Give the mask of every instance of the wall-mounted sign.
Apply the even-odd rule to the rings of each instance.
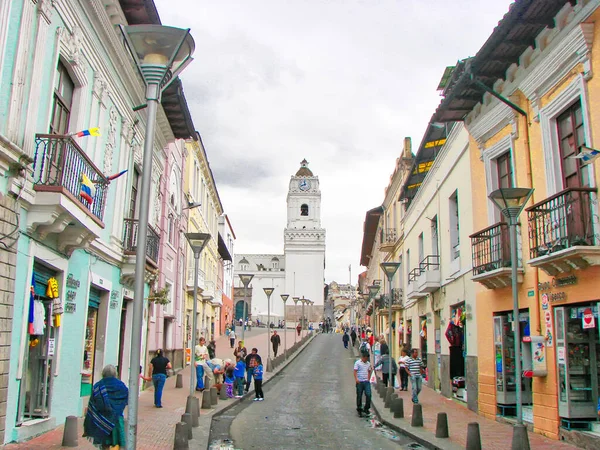
[[[53,338],[49,338],[48,341],[48,356],[54,356],[55,352],[55,339]]]
[[[76,311],[76,304],[71,302],[66,302],[65,307],[65,312],[68,313],[75,313]]]
[[[67,299],[67,301],[74,302],[77,294],[77,292],[72,290],[68,290],[66,295]]]
[[[560,287],[577,284],[578,278],[574,275],[569,275],[571,276],[561,277],[562,278],[555,277],[550,281],[546,282],[542,282],[538,284],[539,291],[544,291]]]
[[[592,329],[596,327],[595,323],[595,319],[591,308],[586,308],[583,314],[582,319],[582,328],[585,329]]]
[[[71,273],[67,276],[66,285],[67,287],[72,288],[79,288],[80,286],[80,281],[76,279],[75,280],[73,276]]]
[[[112,309],[116,309],[118,306],[118,300],[110,300],[110,308]]]

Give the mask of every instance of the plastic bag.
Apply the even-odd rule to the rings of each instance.
[[[374,370],[371,374],[370,381],[371,384],[376,384],[377,382],[376,376]]]

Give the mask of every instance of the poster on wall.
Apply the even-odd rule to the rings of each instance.
[[[583,313],[582,318],[582,328],[585,329],[592,329],[596,327],[595,323],[595,319],[591,308],[586,308]]]
[[[553,332],[552,315],[550,311],[551,310],[545,310],[544,313],[544,318],[546,330],[545,334],[546,342],[547,347],[549,348],[553,347]]]

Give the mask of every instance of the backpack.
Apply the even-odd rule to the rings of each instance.
[[[367,352],[368,350],[366,341],[364,342],[362,342],[359,348],[359,352]]]

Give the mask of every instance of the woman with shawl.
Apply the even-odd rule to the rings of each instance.
[[[107,365],[102,371],[102,379],[95,384],[89,401],[87,413],[84,422],[84,436],[99,448],[107,449],[113,446],[126,447],[126,441],[123,412],[128,402],[128,387],[117,378],[117,369],[112,365]]]

